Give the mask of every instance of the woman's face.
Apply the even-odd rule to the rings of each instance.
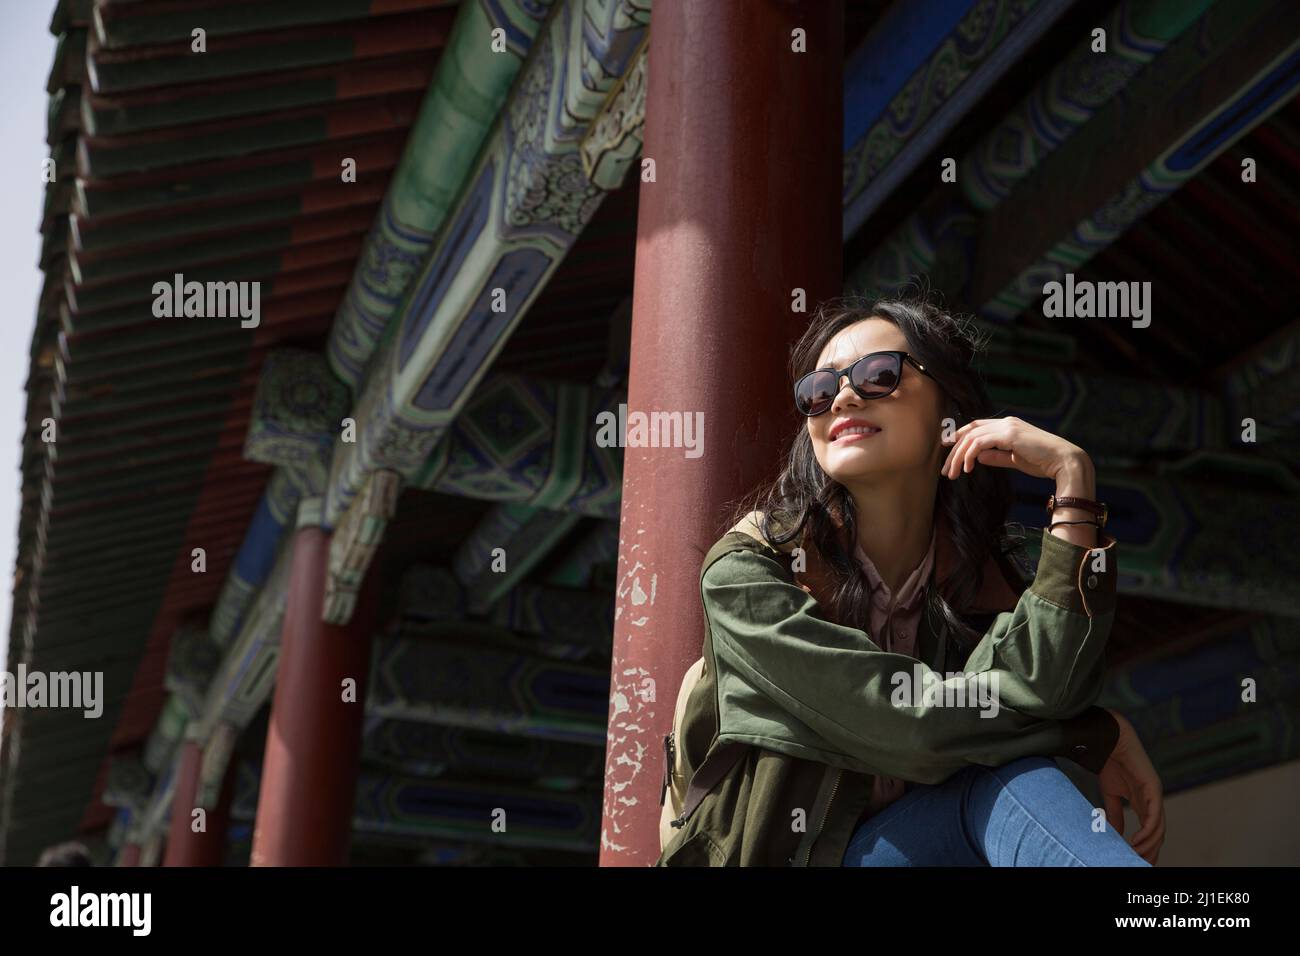
[[[936,477],[944,449],[941,445],[943,394],[936,382],[904,361],[900,382],[893,392],[881,398],[865,400],[851,388],[847,374],[840,378],[840,389],[829,411],[806,420],[816,458],[825,474],[844,485],[855,479],[889,473],[918,471],[928,465]],[[899,328],[888,320],[872,317],[840,330],[822,349],[815,367],[843,369],[867,353],[885,350],[909,351],[907,341]],[[850,426],[867,426],[879,430],[864,434],[842,430]]]

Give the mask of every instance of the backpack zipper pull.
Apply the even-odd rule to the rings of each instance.
[[[665,804],[666,796],[669,786],[669,782],[675,758],[674,732],[670,731],[664,738],[664,770],[661,787],[660,803],[661,807]]]

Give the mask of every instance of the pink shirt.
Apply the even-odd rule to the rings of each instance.
[[[859,544],[855,549],[855,555],[870,583],[872,591],[868,632],[883,651],[915,657],[917,637],[926,587],[935,567],[937,526],[925,556],[899,589],[897,596],[892,594]],[[905,781],[883,775],[875,775],[872,796],[864,817],[872,814],[902,796]]]

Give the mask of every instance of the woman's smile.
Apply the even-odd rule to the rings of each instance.
[[[878,433],[878,430],[850,430],[845,432],[834,441],[835,445],[843,445],[856,442],[867,439]]]
[[[874,423],[861,418],[840,418],[833,423],[828,436],[831,443],[839,445],[860,441],[879,433],[882,429]]]

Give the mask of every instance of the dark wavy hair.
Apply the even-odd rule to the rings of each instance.
[[[869,620],[870,584],[853,555],[858,519],[849,490],[826,474],[818,463],[807,428],[801,424],[775,481],[746,496],[733,510],[733,526],[754,511],[761,512],[760,529],[773,548],[802,537],[807,526],[810,542],[833,577],[835,587],[829,610],[837,622],[850,626]],[[813,368],[823,348],[838,332],[865,319],[882,318],[896,325],[905,337],[908,351],[929,371],[945,393],[944,415],[952,417],[958,426],[976,418],[993,417],[992,406],[972,360],[985,344],[976,326],[967,317],[951,314],[923,296],[870,300],[844,295],[821,303],[790,353],[790,383]],[[945,513],[956,559],[950,579],[935,582],[931,604],[963,646],[975,643],[983,633],[985,616],[971,607],[981,588],[986,559],[992,556],[1014,590],[1023,590],[1027,583],[1011,559],[1023,546],[1023,538],[1010,535],[1007,520],[1013,498],[1006,469],[981,466],[955,482],[939,481],[934,517]],[[832,515],[843,517],[839,528]]]

